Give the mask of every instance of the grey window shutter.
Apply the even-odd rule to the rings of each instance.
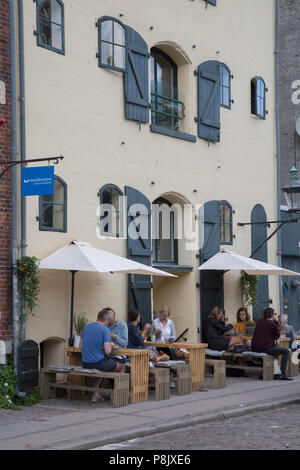
[[[219,252],[220,248],[220,224],[219,205],[219,201],[214,200],[205,203],[204,208],[204,244],[201,250],[201,263],[206,261]]]
[[[220,142],[220,65],[218,61],[208,61],[201,64],[198,68],[198,136],[209,141],[216,142]]]
[[[126,55],[126,71],[124,75],[125,108],[125,115],[126,119],[130,119],[141,122],[148,123],[149,121],[149,96],[148,73],[148,46],[142,37],[133,29],[126,25],[126,30],[127,38],[126,42],[127,46]]]
[[[130,259],[150,266],[152,262],[151,217],[151,203],[141,192],[131,187],[125,187],[125,193],[127,200],[127,240],[128,258]],[[131,274],[129,276],[128,288],[129,290],[128,294],[129,310],[138,309],[141,315],[141,323],[143,324],[152,320],[152,285],[151,276]],[[143,228],[140,224],[144,224]],[[132,237],[132,234],[137,236]]]
[[[224,305],[224,294],[223,271],[201,271],[200,280],[200,298],[201,322],[202,340],[206,342],[206,325],[207,317],[215,306],[220,306],[222,309]],[[202,264],[220,251],[220,227],[219,204],[219,200],[213,200],[205,203],[204,208],[204,243],[200,253],[200,263]]]
[[[267,218],[266,213],[262,205],[258,204],[254,206],[251,215],[251,222],[265,222],[265,224],[255,224],[251,225],[251,251],[254,252],[257,247],[267,238]],[[253,315],[255,322],[261,317],[261,313],[264,308],[269,306],[269,293],[268,276],[264,276],[260,275],[257,285],[257,295],[256,302],[253,306]],[[260,250],[252,257],[255,259],[264,262],[268,263],[268,256],[267,243],[260,248]]]

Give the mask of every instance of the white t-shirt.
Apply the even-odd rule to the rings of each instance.
[[[173,321],[168,319],[166,324],[164,327],[159,318],[155,319],[154,319],[152,327],[153,333],[154,335],[157,328],[161,330],[161,332],[156,336],[156,340],[159,341],[164,342],[168,342],[170,339],[174,341],[175,339],[175,330]],[[167,338],[167,340],[164,339]]]

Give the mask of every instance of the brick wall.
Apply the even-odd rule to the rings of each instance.
[[[279,91],[280,113],[281,160],[281,185],[284,186],[289,180],[289,170],[295,162],[299,171],[300,169],[300,138],[295,132],[295,118],[300,115],[300,105],[293,104],[292,99],[292,95],[293,91],[291,87],[293,82],[300,79],[300,4],[299,0],[280,0],[280,13],[279,30],[280,34],[279,55]],[[281,200],[285,204],[284,199]]]
[[[11,234],[12,224],[11,171],[9,171],[0,181],[0,340],[12,340],[13,333],[12,326],[12,292],[11,269]],[[10,52],[9,29],[9,0],[0,0],[0,118],[4,118],[6,122],[0,129],[0,161],[7,160],[11,160],[12,137],[11,124],[11,93],[10,70]],[[0,165],[1,172],[4,165]]]

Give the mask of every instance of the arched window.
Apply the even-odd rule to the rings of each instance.
[[[156,48],[151,48],[151,112],[152,124],[174,130],[179,130],[180,120],[184,120],[184,102],[179,100],[178,82],[177,75],[177,66],[169,56],[162,51]]]
[[[114,70],[124,72],[125,70],[126,35],[124,25],[117,19],[109,17],[103,17],[98,20],[99,45],[98,58],[100,67],[108,68]]]
[[[232,206],[226,201],[220,201],[219,204],[220,226],[220,244],[232,244],[233,240],[232,221]]]
[[[178,261],[178,245],[175,233],[176,219],[176,213],[172,207],[171,209],[172,204],[167,200],[163,198],[159,198],[154,201],[152,208],[152,218],[153,230],[152,249],[153,263],[169,263],[176,264]]]
[[[59,53],[64,54],[65,52],[64,29],[64,6],[62,0],[37,0],[36,4],[37,12],[37,29],[36,33],[37,37],[37,45]]]
[[[229,68],[224,64],[220,64],[220,102],[221,106],[222,106],[229,109],[231,108],[231,76]]]
[[[266,88],[264,80],[260,77],[254,77],[251,81],[251,112],[260,118],[265,119],[266,117]]]
[[[117,237],[122,236],[123,230],[123,219],[122,200],[120,196],[123,196],[123,192],[116,186],[112,184],[107,184],[101,188],[99,192],[100,200],[100,235],[106,236]]]
[[[55,175],[54,180],[54,195],[44,195],[39,197],[39,230],[44,231],[50,231],[67,232],[67,186],[63,179]]]

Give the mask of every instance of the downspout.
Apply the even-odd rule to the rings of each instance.
[[[18,0],[18,15],[19,49],[19,64],[20,100],[20,152],[21,160],[26,160],[26,126],[25,103],[25,73],[24,50],[24,19],[23,0]],[[26,255],[26,197],[22,197],[21,200],[21,257]],[[21,342],[25,341],[26,331],[26,316],[25,303],[22,297],[21,302],[21,330],[20,334]],[[21,167],[25,167],[23,163]]]
[[[18,203],[17,199],[18,193],[17,165],[12,168],[12,250],[12,279],[13,301],[13,334],[14,344],[13,351],[14,369],[17,374],[18,358],[19,334],[19,313],[18,308],[19,304],[18,293],[18,288],[17,265],[16,260],[18,257]],[[10,49],[11,71],[11,82],[12,130],[12,160],[18,160],[18,153],[17,148],[18,142],[17,119],[17,91],[16,68],[16,47],[15,24],[15,11],[14,0],[10,0],[9,7],[10,29]],[[26,393],[21,392],[16,385],[16,394],[20,397],[25,397]]]
[[[280,117],[279,94],[279,0],[275,0],[275,98],[276,120],[276,148],[277,192],[277,220],[281,220],[281,213],[280,209],[281,201],[281,166],[280,161],[281,157],[280,152]],[[282,267],[282,253],[281,249],[282,237],[282,233],[280,229],[277,234],[277,246],[278,266]],[[283,313],[283,287],[282,276],[279,276],[279,290],[280,312]]]

